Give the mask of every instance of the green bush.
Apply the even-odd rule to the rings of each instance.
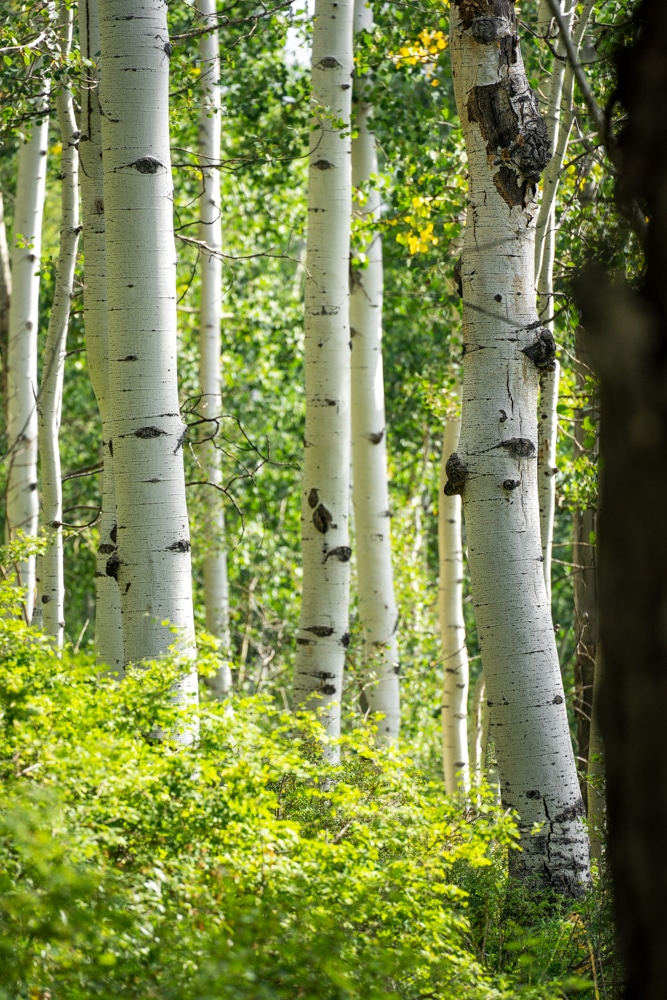
[[[199,711],[199,739],[189,747],[170,737],[193,725],[171,696],[180,665],[170,659],[132,671],[122,683],[99,673],[90,659],[66,649],[60,656],[43,637],[16,618],[0,616],[0,776],[3,801],[0,829],[0,999],[9,1000],[158,997],[162,1000],[357,1000],[437,998],[441,1000],[568,996],[562,963],[542,961],[548,934],[568,917],[541,911],[536,948],[527,941],[526,920],[504,920],[505,854],[515,835],[513,820],[482,796],[474,809],[445,798],[440,782],[429,781],[404,754],[376,748],[372,732],[357,728],[343,739],[339,767],[326,766],[320,758],[322,735],[316,720],[285,715],[265,699],[250,698],[228,705],[206,701]],[[506,937],[525,944],[519,962],[511,944],[502,952],[497,935],[504,924]],[[482,908],[490,915],[482,947]],[[539,977],[526,970],[528,961],[539,963]]]

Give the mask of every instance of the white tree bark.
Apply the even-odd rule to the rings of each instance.
[[[478,677],[473,690],[471,721],[469,740],[469,754],[472,784],[478,785],[485,776],[487,765],[487,759],[489,732],[489,709],[486,697],[486,690],[483,671]]]
[[[97,661],[110,667],[113,672],[120,675],[123,669],[122,630],[118,581],[106,572],[107,563],[117,551],[117,529],[114,482],[114,463],[109,428],[107,284],[106,267],[104,198],[102,155],[101,117],[99,99],[99,62],[100,42],[98,5],[97,0],[80,0],[78,7],[81,56],[92,61],[82,81],[81,102],[80,176],[84,253],[84,318],[88,367],[102,422],[102,450],[103,456],[102,501],[95,575],[96,603],[95,646]]]
[[[461,445],[447,462],[447,493],[463,495],[473,598],[504,804],[518,810],[522,852],[514,852],[510,862],[514,877],[577,894],[588,878],[589,853],[557,653],[542,569],[536,465],[538,370],[553,361],[554,341],[536,318],[534,290],[534,228],[536,183],[548,157],[548,135],[523,69],[512,1],[457,0],[452,6],[450,38],[456,97],[467,146],[470,178],[469,204],[462,262],[464,369]]]
[[[380,736],[389,740],[398,739],[400,723],[399,659],[397,637],[398,613],[394,596],[387,469],[382,340],[383,261],[381,235],[375,231],[367,252],[367,266],[351,272],[350,296],[352,457],[353,461],[353,489],[359,610],[363,641],[364,694],[371,712],[385,717],[378,723]],[[352,185],[357,189],[378,172],[375,136],[369,127],[372,108],[363,98],[363,79],[355,99],[355,128],[358,136],[352,140]],[[354,214],[372,227],[380,218],[380,196],[377,190],[371,189],[365,202],[356,198],[353,206]],[[355,0],[354,31],[371,30],[373,24],[371,5],[364,0]]]
[[[49,321],[38,401],[38,432],[41,479],[41,517],[47,543],[40,562],[40,598],[42,606],[42,629],[60,647],[64,644],[65,604],[62,525],[62,487],[59,442],[67,333],[79,236],[78,150],[79,130],[75,117],[71,90],[65,82],[58,91],[56,105],[62,145],[61,167],[62,197],[60,240],[54,295]],[[61,55],[66,58],[71,48],[73,25],[73,8],[62,5],[58,17],[58,36]]]
[[[461,423],[459,416],[451,416],[446,420],[440,475],[440,493],[438,515],[439,570],[439,595],[438,608],[443,659],[442,724],[443,764],[446,791],[450,795],[462,790],[466,795],[470,788],[467,715],[469,672],[462,599],[463,579],[463,551],[461,533],[461,499],[459,495],[448,496],[444,492],[446,480],[446,459],[458,449]]]
[[[352,53],[353,0],[317,0],[313,27],[312,80],[313,122],[310,139],[305,319],[306,418],[302,502],[303,587],[294,680],[295,699],[300,706],[312,709],[322,708],[322,720],[331,738],[340,733],[340,705],[345,654],[349,642],[348,617],[351,552],[348,531],[350,440],[349,233],[351,209],[350,119],[353,64]],[[335,749],[328,753],[335,760]]]
[[[559,37],[556,44],[556,55],[550,79],[548,106],[546,118],[552,156],[544,172],[544,189],[536,226],[535,259],[539,313],[544,326],[553,336],[554,294],[553,276],[556,228],[555,202],[563,163],[569,140],[573,118],[573,92],[574,76],[571,64],[566,66],[564,41]],[[544,575],[549,603],[551,600],[551,573],[553,532],[556,496],[556,456],[558,425],[557,412],[560,371],[558,362],[554,360],[551,370],[545,369],[540,374],[539,418],[538,425],[538,489]],[[578,52],[594,1],[589,0],[581,12],[573,37],[575,47]],[[574,10],[572,0],[565,0],[562,6],[564,24],[569,33]],[[551,18],[551,6],[544,1],[541,8],[542,20],[548,25]]]
[[[213,30],[199,39],[200,81],[203,103],[199,121],[199,160],[202,173],[202,188],[200,198],[200,240],[211,250],[202,250],[200,257],[201,278],[200,361],[199,375],[201,396],[199,411],[201,417],[210,421],[205,427],[206,437],[211,438],[200,448],[200,459],[205,479],[212,485],[204,516],[204,527],[207,549],[204,559],[204,592],[207,630],[220,642],[221,666],[209,683],[212,690],[221,697],[231,689],[228,579],[224,513],[222,498],[222,454],[212,439],[218,429],[217,421],[222,411],[221,378],[222,261],[219,255],[222,248],[221,204],[219,168],[221,133],[221,103],[219,41],[216,26],[217,0],[196,0],[200,20]]]
[[[0,396],[3,401],[3,409],[6,405],[7,394],[6,389],[6,375],[9,320],[9,309],[11,298],[11,276],[9,250],[6,234],[3,192],[0,191]]]
[[[169,141],[169,44],[164,0],[100,0],[102,134],[107,255],[109,440],[114,459],[118,551],[110,556],[105,572],[116,577],[120,590],[125,663],[157,658],[173,645],[187,661],[195,656],[190,546],[183,468],[184,425],[180,415],[177,384],[175,258],[172,207],[173,194]],[[193,664],[181,683],[180,695],[188,701],[197,699],[197,676]]]
[[[38,520],[37,463],[37,339],[38,335],[41,240],[42,220],[45,191],[48,132],[48,117],[46,112],[41,120],[36,120],[26,141],[21,143],[18,152],[17,185],[11,257],[12,279],[13,286],[9,312],[9,333],[7,355],[7,406],[8,468],[6,506],[8,538],[13,541],[19,531],[28,537],[36,537]],[[18,565],[18,583],[27,589],[24,610],[26,621],[30,622],[33,614],[35,590],[35,558],[30,557]]]

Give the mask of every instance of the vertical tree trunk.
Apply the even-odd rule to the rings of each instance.
[[[200,239],[211,250],[203,250],[200,257],[201,277],[200,350],[200,416],[210,421],[206,426],[206,437],[214,438],[222,407],[220,362],[221,344],[222,262],[219,255],[222,245],[220,178],[219,169],[221,130],[220,62],[216,12],[218,0],[196,0],[200,19],[213,30],[199,40],[200,84],[203,100],[199,123],[199,159],[203,180],[200,198]],[[207,629],[220,643],[221,666],[210,682],[211,689],[220,696],[227,694],[231,686],[228,584],[224,513],[222,498],[222,454],[211,438],[200,448],[204,478],[213,485],[206,507],[203,526],[207,548],[204,558],[204,593]]]
[[[119,588],[116,578],[106,572],[107,563],[117,554],[117,529],[113,453],[110,444],[109,418],[107,289],[101,123],[99,96],[99,60],[100,44],[98,0],[80,0],[78,7],[81,55],[95,64],[88,67],[82,83],[81,102],[80,177],[84,251],[84,319],[88,367],[101,418],[103,459],[102,500],[95,578],[96,602],[95,646],[97,660],[119,675],[123,668],[122,631]]]
[[[11,275],[8,244],[7,243],[4,210],[4,199],[0,191],[0,397],[3,401],[2,407],[6,407],[7,395],[7,355],[9,335],[9,310],[11,298]]]
[[[296,703],[309,708],[323,707],[323,721],[329,734],[335,738],[340,730],[340,705],[345,654],[349,642],[348,623],[350,552],[348,524],[350,456],[350,422],[349,233],[351,209],[350,118],[353,63],[352,56],[353,0],[317,0],[313,33],[312,66],[313,121],[310,140],[305,319],[306,417],[302,506],[303,585],[294,680]]]
[[[8,469],[6,510],[9,541],[15,539],[19,531],[30,537],[36,536],[38,519],[37,464],[37,338],[38,334],[41,239],[42,220],[46,178],[46,161],[48,134],[48,118],[45,113],[43,119],[35,121],[29,139],[20,145],[18,155],[16,199],[11,257],[13,289],[9,312],[9,333],[7,357],[7,401]],[[35,558],[30,557],[18,565],[18,581],[26,589],[25,616],[28,623],[32,619],[35,585]]]
[[[463,553],[461,533],[461,499],[459,495],[448,496],[444,492],[446,480],[446,459],[458,449],[461,422],[459,416],[450,416],[445,425],[440,480],[440,494],[438,516],[439,566],[439,617],[444,671],[442,701],[443,762],[446,791],[450,794],[462,789],[466,794],[470,787],[467,720],[468,685],[468,662],[462,600],[463,568]]]
[[[556,222],[555,205],[562,167],[569,140],[573,117],[573,92],[574,76],[571,64],[566,67],[564,41],[559,37],[550,81],[548,106],[546,119],[549,138],[553,154],[544,172],[544,190],[536,226],[535,253],[535,266],[540,317],[546,329],[553,335],[554,297],[553,276],[556,238]],[[556,451],[558,427],[557,410],[560,369],[559,363],[554,359],[551,366],[540,373],[538,436],[538,489],[544,573],[548,599],[551,603],[551,571],[553,532],[556,492]],[[578,52],[593,4],[593,0],[588,0],[581,13],[573,34],[573,42]],[[571,0],[565,0],[562,5],[565,26],[569,32],[574,11]],[[551,6],[544,0],[541,6],[542,23],[548,25],[551,18]]]
[[[588,786],[586,780],[588,768],[590,731],[593,706],[593,693],[598,635],[598,598],[595,537],[597,525],[597,512],[590,507],[573,512],[573,569],[575,625],[575,660],[574,667],[578,765],[582,778],[582,791],[586,804]],[[574,430],[575,455],[583,455],[586,451],[586,441],[590,433],[583,425],[586,416],[597,425],[599,418],[597,400],[589,399],[586,407],[576,410]],[[575,369],[577,388],[580,394],[590,391],[585,381],[591,370],[583,332],[580,327],[575,333]],[[597,453],[596,444],[591,451]]]
[[[600,378],[601,425],[600,448],[602,457],[598,552],[598,577],[600,600],[600,638],[604,660],[600,698],[600,721],[604,740],[608,826],[608,854],[612,870],[620,956],[626,969],[625,996],[630,1000],[661,1000],[667,980],[667,869],[663,856],[667,833],[667,757],[664,752],[667,693],[667,399],[667,107],[664,96],[667,91],[667,6],[659,0],[643,0],[637,11],[636,45],[619,60],[618,100],[626,112],[618,149],[621,169],[616,195],[628,215],[648,217],[644,242],[646,266],[640,295],[620,286],[617,274],[608,282],[597,272],[581,287],[579,297],[593,361]]]
[[[160,657],[173,643],[186,660],[195,656],[190,547],[183,467],[184,425],[180,415],[177,383],[175,257],[168,117],[170,47],[164,0],[100,0],[102,130],[108,295],[109,446],[114,456],[118,551],[110,556],[105,572],[116,577],[120,588],[125,663]],[[197,700],[197,676],[193,666],[182,682],[181,695]]]
[[[71,89],[62,83],[56,101],[62,148],[61,166],[62,196],[60,242],[53,301],[50,314],[38,402],[38,430],[41,479],[41,519],[48,540],[40,562],[40,585],[42,609],[42,627],[46,635],[53,638],[57,646],[62,646],[64,638],[64,582],[62,520],[62,487],[59,442],[66,344],[79,235],[78,149],[79,131],[75,117]],[[73,27],[73,9],[62,5],[58,17],[58,35],[62,57],[66,58],[70,51]]]
[[[397,739],[400,723],[399,660],[397,638],[398,614],[394,595],[391,549],[382,350],[382,315],[383,269],[381,235],[374,232],[367,253],[367,266],[351,272],[350,300],[352,453],[353,461],[353,490],[359,607],[359,615],[363,638],[364,694],[371,712],[385,716],[378,724],[380,734],[387,739]],[[375,136],[368,126],[372,108],[364,99],[365,82],[362,78],[355,96],[355,127],[358,135],[352,140],[352,184],[357,189],[378,172]],[[370,190],[365,201],[355,200],[354,213],[372,227],[380,218],[380,196],[376,190]],[[373,27],[372,6],[364,0],[356,0],[354,16],[355,33]]]
[[[577,894],[588,878],[588,844],[550,612],[542,568],[536,465],[538,370],[553,362],[553,340],[538,322],[534,302],[534,226],[536,183],[549,155],[547,130],[524,74],[512,2],[460,0],[453,4],[450,37],[456,97],[467,147],[470,177],[469,205],[462,263],[464,368],[461,446],[447,461],[447,494],[463,493],[473,598],[501,780],[502,801],[519,812],[522,851],[514,853],[510,863],[514,877]]]

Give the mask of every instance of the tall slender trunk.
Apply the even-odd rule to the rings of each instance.
[[[202,173],[202,188],[200,196],[200,240],[209,248],[201,252],[200,362],[199,375],[201,398],[199,411],[202,418],[210,421],[206,426],[208,439],[200,450],[204,477],[213,488],[205,509],[203,527],[207,548],[204,558],[204,593],[207,629],[220,643],[221,666],[209,685],[216,694],[224,696],[231,688],[228,579],[224,511],[220,488],[222,484],[222,452],[216,447],[214,438],[222,408],[220,357],[221,351],[222,265],[220,254],[222,244],[221,205],[219,165],[221,134],[221,103],[219,41],[216,26],[217,0],[196,0],[200,19],[213,30],[199,40],[200,84],[203,100],[199,123],[199,160]]]
[[[470,787],[467,715],[469,672],[462,601],[463,579],[463,552],[461,532],[461,499],[459,495],[445,495],[444,490],[446,479],[446,458],[458,450],[461,422],[458,415],[447,418],[444,432],[440,479],[440,493],[438,517],[439,567],[439,618],[444,670],[442,700],[442,720],[443,762],[446,791],[450,794],[462,789],[466,794]]]
[[[313,120],[310,139],[308,204],[307,271],[305,298],[305,347],[306,415],[302,508],[303,585],[294,680],[295,698],[302,707],[323,709],[322,719],[330,736],[336,737],[340,730],[340,709],[345,653],[349,641],[348,624],[350,557],[348,526],[350,454],[350,422],[349,235],[351,208],[350,119],[353,64],[352,53],[353,0],[317,0],[313,27],[312,78]],[[335,749],[328,754],[335,759]]]
[[[485,776],[487,765],[487,760],[489,733],[489,709],[486,697],[486,689],[483,672],[478,677],[473,690],[471,721],[469,740],[469,754],[472,783],[478,785]]]
[[[10,262],[6,233],[3,196],[0,190],[0,397],[3,401],[2,406],[6,407],[7,393],[7,354],[9,335],[9,310],[12,288]]]
[[[8,470],[6,502],[8,538],[13,541],[19,531],[28,537],[36,537],[38,521],[37,460],[37,339],[38,335],[41,240],[42,220],[45,191],[48,130],[48,116],[44,114],[43,118],[36,121],[26,142],[20,144],[18,155],[16,199],[11,257],[12,281],[13,286],[9,312],[9,331],[7,357],[7,398]],[[18,581],[26,590],[24,613],[27,621],[31,622],[34,605],[35,579],[35,560],[33,555],[17,565]]]
[[[61,84],[56,101],[62,148],[61,166],[62,196],[60,242],[53,301],[50,314],[38,401],[38,431],[41,480],[41,520],[48,540],[40,562],[40,597],[42,605],[42,629],[61,647],[64,639],[64,577],[62,523],[62,487],[59,442],[66,345],[79,235],[78,151],[79,131],[75,116],[71,89],[65,84]],[[58,32],[61,56],[66,59],[71,47],[73,24],[73,8],[63,5],[58,16]]]
[[[593,705],[593,693],[598,637],[598,596],[595,536],[597,525],[597,511],[590,507],[573,512],[573,573],[575,624],[575,657],[574,668],[575,690],[575,715],[577,732],[578,764],[582,777],[582,791],[586,804],[588,786],[585,779],[588,769],[590,733]],[[589,453],[592,457],[597,454],[597,440],[590,446],[590,432],[583,427],[587,417],[597,426],[599,422],[599,408],[597,398],[587,398],[585,406],[576,410],[574,429],[575,455],[580,456]],[[577,390],[582,396],[591,390],[586,384],[586,376],[591,374],[590,360],[585,346],[586,336],[579,327],[575,334],[575,370]]]
[[[172,210],[173,202],[169,139],[169,44],[164,0],[100,0],[102,130],[108,295],[108,336],[109,446],[114,456],[118,551],[111,554],[105,572],[116,577],[120,588],[125,663],[160,657],[173,644],[187,661],[195,656],[189,531],[183,468],[183,445],[186,430],[180,415],[177,383],[175,255]],[[181,695],[188,700],[197,698],[197,676],[193,664],[181,684]]]
[[[100,44],[98,0],[80,0],[78,7],[81,55],[93,63],[89,65],[82,83],[81,104],[80,177],[84,251],[84,319],[88,367],[102,422],[102,452],[103,456],[102,501],[95,575],[96,604],[95,649],[98,662],[108,666],[119,675],[123,668],[122,629],[120,606],[120,595],[116,578],[106,572],[107,562],[117,553],[117,526],[115,496],[113,451],[110,445],[109,415],[107,286],[105,236],[104,187],[103,182],[101,120],[99,97],[99,60]]]
[[[559,37],[556,44],[556,55],[550,79],[548,106],[546,120],[552,156],[544,172],[544,189],[536,226],[535,253],[535,267],[540,319],[552,337],[554,329],[553,319],[555,308],[553,276],[556,238],[556,199],[562,167],[569,140],[573,118],[573,92],[574,76],[571,64],[566,67],[564,41]],[[551,574],[553,533],[556,493],[556,451],[558,427],[557,409],[560,374],[560,364],[554,359],[551,365],[540,373],[538,436],[538,488],[544,577],[549,601],[551,601]],[[584,5],[572,36],[577,52],[593,6],[593,0]],[[574,11],[572,0],[564,0],[562,7],[565,26],[569,33]],[[551,6],[544,0],[541,6],[542,23],[551,21]]]
[[[385,717],[378,723],[380,735],[388,739],[397,739],[400,725],[399,661],[397,637],[398,615],[394,593],[391,548],[382,349],[382,314],[383,268],[381,235],[375,231],[368,246],[366,267],[351,272],[350,300],[352,457],[353,461],[353,491],[359,608],[363,640],[364,694],[371,712]],[[369,127],[372,108],[364,99],[365,82],[362,78],[355,94],[355,126],[357,135],[352,142],[352,184],[357,189],[377,173],[376,137]],[[371,188],[365,200],[355,199],[354,214],[372,227],[380,218],[380,193]],[[364,0],[355,0],[354,33],[373,28],[372,6]]]
[[[510,862],[514,877],[577,894],[588,878],[588,844],[550,612],[542,569],[536,465],[538,370],[553,360],[553,341],[540,326],[535,309],[533,256],[536,183],[549,155],[547,130],[523,70],[513,4],[508,0],[458,0],[453,4],[450,37],[456,97],[467,146],[470,178],[469,205],[462,262],[464,365],[462,428],[460,450],[448,458],[446,492],[463,496],[474,604],[504,804],[518,810],[522,852],[514,852]]]

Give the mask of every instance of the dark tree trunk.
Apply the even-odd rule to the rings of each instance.
[[[591,346],[601,382],[601,448],[603,459],[599,537],[600,635],[605,657],[600,712],[606,757],[610,859],[615,889],[619,939],[627,976],[626,997],[635,1000],[662,1000],[667,994],[667,759],[664,746],[667,727],[667,57],[667,6],[663,0],[644,0],[638,11],[639,38],[634,48],[623,53],[619,66],[618,98],[628,113],[627,126],[619,142],[621,172],[617,194],[625,215],[649,217],[645,236],[646,270],[642,293],[588,279],[582,282],[581,293],[585,325],[592,331]]]
[[[598,637],[596,550],[593,538],[597,529],[597,511],[589,506],[573,512],[573,576],[576,644],[574,665],[576,734],[577,738],[577,761],[583,800],[588,807],[588,765],[596,653]],[[599,419],[599,402],[596,395],[591,396],[590,384],[585,381],[592,373],[586,344],[587,338],[580,327],[575,334],[575,369],[578,393],[585,397],[585,405],[577,410],[574,430],[575,458],[587,454],[594,456],[598,450],[596,440],[591,447],[590,433],[583,424],[587,416],[596,426]]]

